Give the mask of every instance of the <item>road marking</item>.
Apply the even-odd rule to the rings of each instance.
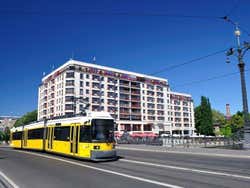
[[[162,153],[170,153],[179,154],[196,155],[209,156],[216,157],[220,157],[235,158],[250,159],[250,156],[244,155],[240,156],[240,155],[221,154],[217,154],[213,153],[212,154],[204,153],[194,153],[188,152],[174,151],[166,150],[160,151],[162,150],[148,149],[136,148],[122,147],[116,146],[116,149],[124,150],[139,151],[153,152]]]
[[[172,188],[183,188],[183,187],[166,183],[157,181],[144,178],[140,177],[138,177],[126,174],[113,171],[99,168],[88,165],[67,160],[50,156],[34,153],[23,151],[14,151],[16,152],[24,153],[32,155],[41,157],[55,160],[60,161],[71,164],[87,168],[103,172],[120,176],[136,180],[153,184],[158,185],[165,187]],[[13,151],[15,150],[11,150]],[[15,186],[14,188],[16,188]]]
[[[19,186],[18,186],[8,177],[2,172],[0,170],[0,177],[3,177],[6,182],[7,180],[8,185],[9,184],[14,188],[19,188]]]
[[[199,173],[206,174],[217,175],[231,177],[245,179],[250,180],[250,176],[247,176],[232,174],[222,172],[218,172],[212,171],[201,170],[190,168],[181,167],[168,165],[158,164],[148,162],[138,161],[123,159],[118,160],[121,161],[131,163],[144,165],[158,167],[172,169],[185,171],[189,171]]]

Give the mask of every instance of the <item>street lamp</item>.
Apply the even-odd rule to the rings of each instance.
[[[241,83],[242,97],[243,106],[244,126],[244,135],[240,135],[240,139],[243,139],[243,147],[247,149],[250,149],[250,124],[248,108],[247,94],[245,78],[245,64],[243,60],[243,58],[246,52],[250,49],[250,45],[249,42],[244,42],[242,46],[240,42],[240,37],[241,33],[239,29],[237,23],[236,25],[235,31],[234,33],[236,37],[237,43],[237,47],[236,49],[232,48],[229,49],[226,54],[227,56],[235,55],[237,57],[238,61],[238,65],[240,72]],[[230,63],[228,56],[227,58],[226,62],[229,63]]]

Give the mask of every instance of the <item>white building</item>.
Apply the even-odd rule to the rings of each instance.
[[[172,134],[177,134],[186,135],[188,134],[193,135],[195,130],[194,123],[194,110],[193,101],[191,95],[186,94],[182,93],[172,92],[171,90],[170,95],[170,105],[168,106],[169,110],[168,113],[170,117],[171,125],[173,128]]]
[[[113,116],[117,124],[117,131],[127,131],[133,133],[143,132],[145,133],[165,131],[171,132],[177,130],[182,130],[182,134],[186,133],[191,134],[194,129],[193,112],[193,103],[190,95],[182,94],[177,94],[181,96],[187,97],[189,117],[182,117],[187,112],[182,110],[180,116],[182,123],[179,127],[177,116],[174,116],[173,106],[170,102],[174,93],[170,91],[168,83],[166,79],[141,74],[117,69],[73,60],[70,60],[43,78],[42,83],[39,88],[38,103],[38,120],[65,115],[71,115],[81,112],[84,104],[80,98],[87,98],[90,105],[88,110],[97,111],[107,111]],[[182,100],[180,108],[184,108],[186,103]]]

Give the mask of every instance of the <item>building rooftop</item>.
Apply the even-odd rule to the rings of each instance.
[[[68,66],[69,65],[79,65],[89,67],[101,69],[107,70],[120,73],[126,74],[133,75],[141,77],[146,77],[151,79],[155,79],[160,81],[164,81],[168,83],[168,81],[169,80],[158,77],[151,76],[144,74],[137,73],[129,71],[127,71],[119,69],[109,67],[95,64],[88,63],[71,59],[72,60],[67,61],[67,62],[56,69],[49,74],[44,77],[43,78],[42,80],[43,82],[48,78],[53,75],[60,70]]]

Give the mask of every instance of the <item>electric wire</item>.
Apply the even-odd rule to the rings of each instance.
[[[235,22],[227,16],[222,17],[220,18],[222,19],[234,26],[237,26],[244,32],[249,36],[250,36],[250,32],[244,27],[242,25],[238,25],[238,24],[239,23]]]
[[[197,84],[209,81],[216,80],[227,77],[239,74],[241,72],[236,71],[238,72],[233,72],[220,75],[211,77],[209,78],[198,80],[185,83],[181,84],[176,84],[178,85],[174,86],[174,88],[179,87],[191,85]],[[246,69],[245,72],[246,72],[250,71],[250,69]]]
[[[224,50],[220,50],[206,55],[198,57],[182,63],[170,66],[157,71],[150,74],[148,75],[155,75],[171,70],[175,69],[188,64],[194,63],[207,58],[213,56],[214,56],[223,52],[224,53],[229,49],[222,49]]]
[[[77,11],[69,10],[60,10],[60,12],[55,10],[40,11],[36,10],[26,10],[16,9],[8,10],[0,9],[0,13],[5,14],[9,14],[13,13],[18,14],[61,14],[84,14],[89,15],[87,14],[100,15],[119,15],[124,16],[122,15],[129,16],[147,16],[166,17],[181,18],[208,19],[221,19],[221,17],[217,16],[211,16],[193,15],[189,15],[175,14],[171,14],[155,12],[142,12],[136,11],[138,12],[119,11],[108,11],[88,10]]]
[[[236,0],[233,6],[228,12],[226,15],[227,17],[233,13],[233,11],[234,11],[238,8],[240,4],[240,0],[237,1]]]

